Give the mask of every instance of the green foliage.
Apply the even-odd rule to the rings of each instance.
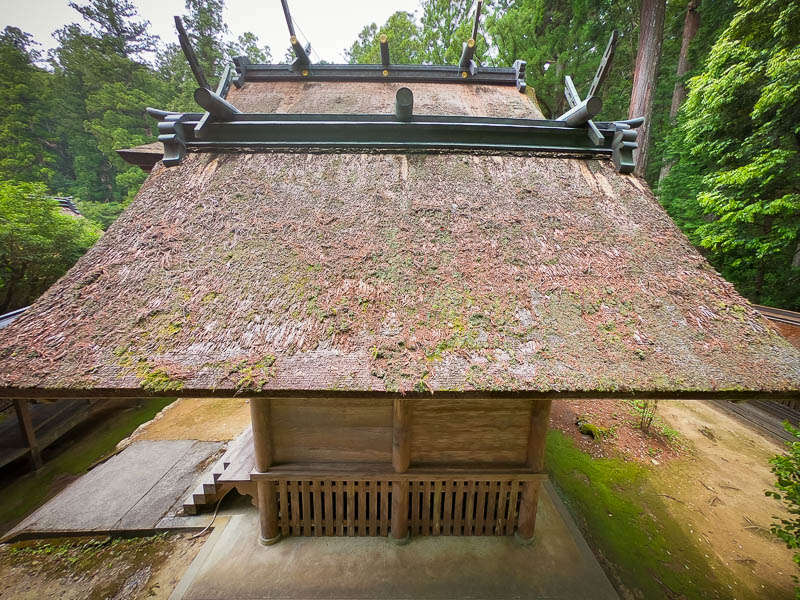
[[[104,202],[78,201],[77,204],[79,210],[84,217],[96,223],[105,231],[117,218],[122,212],[128,204],[128,202]]]
[[[390,16],[386,23],[379,28],[375,23],[365,26],[359,34],[358,39],[344,52],[349,63],[376,64],[381,63],[379,40],[381,34],[387,34],[392,64],[457,64],[462,51],[462,44],[471,37],[474,18],[475,1],[471,0],[461,0],[454,2],[439,0],[425,0],[422,4],[423,12],[421,22],[417,22],[415,14],[399,11]],[[483,34],[479,34],[476,44],[476,61],[480,63],[482,57],[489,47]]]
[[[186,0],[185,5],[187,13],[184,17],[185,26],[193,47],[204,72],[209,79],[221,73],[226,56],[223,36],[229,31],[223,20],[224,0]]]
[[[55,156],[50,148],[53,142],[52,135],[48,130],[47,97],[51,92],[47,73],[35,66],[34,61],[39,57],[33,48],[33,41],[29,35],[14,27],[7,27],[0,36],[0,114],[0,179],[14,179],[20,181],[49,181],[54,172]]]
[[[614,119],[624,118],[628,109],[637,39],[638,2],[615,2],[611,0],[559,0],[554,2],[543,0],[524,0],[512,2],[503,0],[496,3],[494,12],[486,18],[486,28],[497,47],[497,53],[492,62],[499,66],[508,66],[518,59],[525,60],[527,81],[535,90],[537,99],[546,117],[553,119],[567,110],[564,95],[564,75],[571,75],[580,94],[587,93],[612,30],[617,29],[621,34],[610,73],[603,90],[604,109],[602,114]]]
[[[423,47],[424,62],[435,64],[458,64],[462,51],[462,45],[471,37],[474,18],[475,0],[423,0],[422,5],[423,12],[421,18],[422,26],[421,39]],[[487,48],[486,40],[480,32],[476,44],[475,60],[479,64]]]
[[[86,5],[80,5],[70,1],[69,6],[79,12],[86,21],[90,23],[93,34],[97,37],[108,40],[115,52],[124,57],[131,58],[146,52],[152,52],[156,46],[156,38],[148,33],[149,21],[136,21],[137,10],[130,0],[92,0]]]
[[[800,510],[800,428],[794,427],[786,420],[784,424],[785,429],[795,437],[794,441],[786,442],[788,454],[778,455],[770,460],[771,470],[776,477],[775,487],[778,491],[766,491],[765,495],[772,497],[782,502],[791,516],[790,518],[776,518],[770,530],[786,544],[787,548],[795,550],[793,559],[800,567]],[[800,599],[800,587],[796,587],[796,598]],[[794,580],[800,585],[800,578],[793,576]]]
[[[272,58],[269,46],[260,46],[258,37],[249,31],[240,35],[235,42],[225,42],[223,38],[229,31],[223,20],[224,0],[215,0],[208,2],[197,0],[186,0],[185,6],[187,13],[183,17],[185,27],[201,66],[203,72],[210,85],[215,86],[218,78],[231,58],[238,55],[245,55],[254,63],[269,62]],[[171,43],[158,53],[156,59],[156,69],[162,81],[166,82],[169,93],[165,95],[159,105],[176,111],[192,111],[198,109],[193,97],[197,84],[179,44]]]
[[[28,304],[65,273],[90,246],[100,237],[100,228],[89,220],[62,214],[56,201],[46,198],[44,184],[1,182],[0,187],[0,314]]]
[[[272,58],[270,49],[268,45],[259,46],[259,40],[257,36],[251,32],[246,32],[239,36],[236,42],[231,42],[226,45],[226,53],[230,58],[240,55],[246,56],[252,64],[263,64],[270,63]]]
[[[377,64],[381,63],[380,50],[380,34],[386,34],[388,41],[392,64],[420,64],[423,59],[423,46],[421,38],[421,30],[412,13],[398,11],[391,15],[385,24],[379,28],[375,23],[365,26],[359,34],[358,38],[349,49],[345,49],[345,56],[350,64]]]
[[[639,427],[645,432],[649,430],[656,416],[659,400],[638,400],[634,401],[634,405],[640,416],[640,420]]]
[[[690,92],[671,142],[669,156],[678,163],[663,183],[660,196],[668,210],[691,222],[687,230],[693,242],[709,250],[709,259],[753,301],[800,309],[800,260],[800,144],[800,29],[789,25],[800,17],[800,0],[740,0],[740,10],[712,47],[702,73],[689,81]]]
[[[53,127],[59,140],[59,153],[64,159],[51,183],[53,187],[85,201],[102,202],[121,202],[134,196],[144,178],[140,169],[127,164],[116,155],[116,150],[153,141],[157,135],[156,124],[145,112],[145,107],[164,105],[164,98],[170,94],[168,85],[148,66],[126,56],[120,49],[118,41],[109,33],[99,36],[88,33],[78,25],[70,25],[58,31],[56,36],[60,44],[52,59],[53,73],[51,77],[54,90],[52,114],[56,117]],[[127,27],[123,22],[119,27]]]

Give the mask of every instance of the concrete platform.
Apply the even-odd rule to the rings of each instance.
[[[266,548],[258,543],[257,510],[249,508],[218,526],[169,600],[304,599],[308,598],[367,599],[524,598],[618,600],[617,595],[549,482],[544,488],[537,517],[537,534],[533,544],[523,547],[512,538],[466,537],[417,537],[405,546],[398,546],[383,538],[289,538]]]
[[[25,519],[7,535],[5,539],[34,534],[110,532],[118,530],[151,530],[167,515],[175,513],[207,467],[210,460],[223,446],[218,442],[202,442],[191,440],[173,441],[141,441],[133,443],[122,452],[78,479]]]

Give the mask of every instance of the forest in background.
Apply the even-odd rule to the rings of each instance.
[[[615,29],[621,34],[611,72],[601,92],[604,104],[599,120],[648,116],[646,131],[641,132],[638,172],[646,178],[673,219],[716,268],[753,302],[800,310],[800,26],[800,0],[490,0],[485,2],[475,60],[487,66],[509,66],[516,58],[527,61],[526,79],[548,119],[565,112],[564,75],[571,75],[580,93],[587,91],[610,34]],[[88,0],[72,4],[76,21],[56,31],[57,48],[44,54],[30,34],[9,26],[0,35],[0,191],[0,313],[29,304],[71,266],[99,237],[132,199],[147,175],[119,158],[115,150],[155,141],[157,123],[144,113],[147,106],[176,110],[196,110],[192,96],[196,84],[178,44],[154,38],[130,0]],[[351,63],[380,63],[378,38],[387,34],[394,63],[458,64],[462,43],[470,37],[476,1],[422,0],[416,13],[396,12],[383,24],[367,24],[344,53]],[[224,0],[186,0],[184,22],[205,73],[218,75],[231,56],[247,55],[251,62],[272,62],[271,52],[249,31],[237,36],[233,42],[222,17]],[[76,219],[57,211],[54,196],[72,196],[86,219]],[[277,63],[290,61],[292,51],[283,49]]]

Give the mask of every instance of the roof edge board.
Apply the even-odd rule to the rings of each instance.
[[[76,398],[80,399],[115,398],[129,398],[133,399],[189,397],[216,398],[254,397],[273,398],[390,398],[424,399],[429,398],[443,399],[456,398],[518,398],[545,399],[622,399],[728,400],[735,401],[800,399],[800,390],[771,391],[767,390],[708,390],[700,391],[682,390],[664,391],[642,390],[598,391],[545,391],[527,390],[513,391],[491,390],[477,390],[422,392],[403,392],[360,390],[282,390],[242,391],[234,389],[189,389],[175,390],[169,394],[159,393],[149,393],[141,389],[116,389],[94,388],[89,394],[86,390],[42,388],[8,388],[0,390],[0,399],[29,398]]]
[[[516,86],[520,92],[525,92],[525,61],[516,61],[512,67],[476,67],[473,72],[461,70],[458,65],[399,65],[391,64],[387,66],[380,64],[312,64],[300,70],[295,69],[289,64],[251,64],[246,57],[240,56],[233,59],[239,82],[263,82],[307,80],[311,81],[396,82],[413,82],[473,84]]]

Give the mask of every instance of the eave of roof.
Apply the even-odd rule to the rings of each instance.
[[[455,393],[460,392],[586,395],[627,393],[702,397],[709,392],[794,394],[800,387],[800,355],[703,260],[637,179],[615,173],[607,162],[512,156],[417,155],[191,155],[182,167],[155,170],[130,208],[83,259],[0,337],[0,396],[69,389],[70,393],[255,395],[381,392]]]
[[[164,154],[163,146],[159,141],[134,147],[116,150],[121,158],[130,164],[138,166],[147,173],[151,172],[155,165],[162,159]]]

